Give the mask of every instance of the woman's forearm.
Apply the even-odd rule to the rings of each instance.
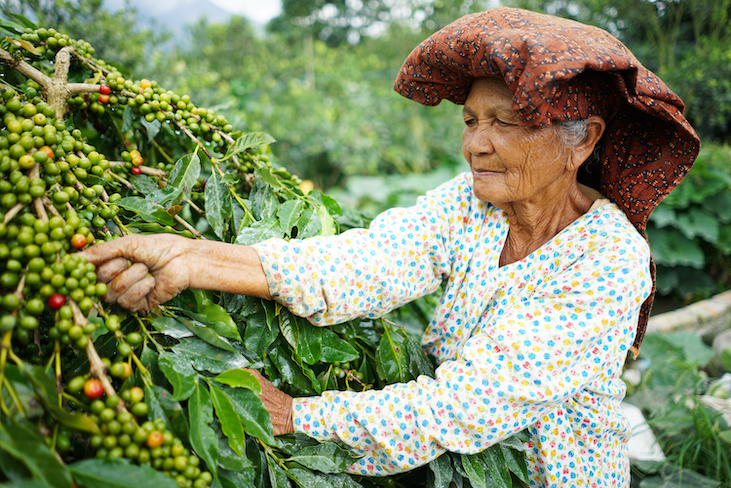
[[[252,247],[213,241],[200,241],[195,242],[186,256],[186,264],[189,269],[190,288],[213,290],[254,296],[266,299],[271,299],[267,280],[257,253]]]

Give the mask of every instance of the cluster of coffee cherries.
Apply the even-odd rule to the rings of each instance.
[[[44,28],[35,29],[27,28],[20,38],[34,44],[39,55],[48,59],[54,59],[57,51],[67,46],[72,46],[81,55],[85,57],[90,58],[94,55],[95,51],[91,44],[83,40],[78,40],[72,39],[66,34],[61,33],[52,28],[48,29]]]
[[[185,447],[181,440],[168,430],[164,420],[145,420],[150,409],[144,401],[144,390],[137,385],[124,389],[119,396],[113,395],[107,396],[99,379],[80,376],[69,381],[67,389],[84,403],[84,399],[89,402],[84,407],[90,415],[90,419],[99,426],[99,433],[92,435],[88,442],[98,458],[126,458],[139,464],[148,465],[174,479],[180,488],[205,488],[211,485],[212,478],[210,472],[201,469],[200,458]],[[131,375],[131,365],[127,362],[117,362],[110,366],[111,374],[120,380],[126,380]]]

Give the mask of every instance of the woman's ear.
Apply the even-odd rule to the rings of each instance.
[[[587,137],[574,148],[572,152],[573,153],[569,163],[577,169],[588,159],[601,139],[606,127],[604,119],[598,116],[592,116],[587,119]]]

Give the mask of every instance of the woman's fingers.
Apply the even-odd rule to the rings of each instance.
[[[149,275],[132,285],[117,298],[117,304],[134,312],[143,310],[148,312],[151,308],[149,304],[147,297],[150,292],[155,288],[155,278]]]
[[[104,298],[106,302],[115,302],[123,294],[134,285],[148,276],[148,270],[147,266],[141,263],[136,263],[125,270],[116,275],[108,284],[108,291]]]
[[[128,245],[130,242],[130,237],[134,238],[135,236],[128,236],[128,237],[100,243],[96,244],[81,252],[80,255],[84,257],[87,261],[95,265],[99,265],[117,258],[124,258],[129,257]]]
[[[117,275],[128,268],[130,264],[127,259],[120,257],[105,262],[97,267],[97,280],[102,283],[108,283],[114,279]]]

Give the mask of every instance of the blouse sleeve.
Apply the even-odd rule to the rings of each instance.
[[[648,273],[649,251],[643,241],[640,254],[603,248],[600,257],[584,256],[555,279],[545,282],[527,298],[506,297],[489,310],[457,358],[440,364],[434,379],[423,376],[414,381],[389,386],[380,391],[356,392],[326,392],[322,396],[295,400],[293,417],[295,430],[321,440],[340,440],[364,456],[348,470],[361,475],[382,476],[410,470],[427,463],[446,451],[468,454],[479,452],[537,422],[582,389],[606,390],[614,365],[621,365],[634,336],[640,307],[652,287]],[[608,395],[621,393],[603,391]]]
[[[451,245],[456,226],[462,222],[458,216],[463,200],[472,193],[465,176],[460,176],[421,197],[414,207],[392,209],[378,216],[368,229],[353,229],[336,236],[318,237],[302,240],[270,239],[253,246],[259,254],[273,298],[287,307],[295,314],[306,318],[316,325],[330,325],[365,316],[372,318],[378,317],[406,303],[436,290],[444,277],[449,275],[454,250]]]

